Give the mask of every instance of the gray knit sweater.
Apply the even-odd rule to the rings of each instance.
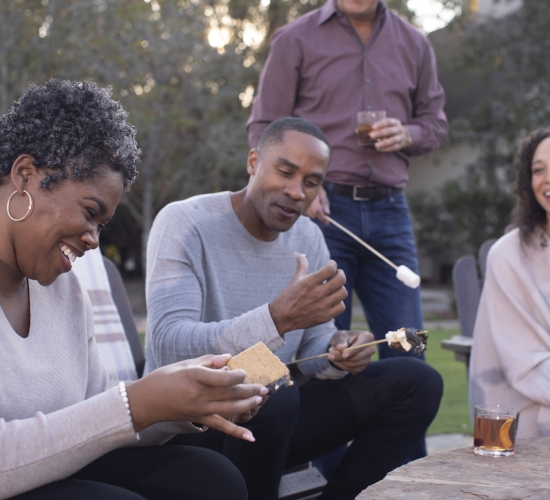
[[[117,387],[108,389],[106,372],[99,358],[93,334],[93,319],[89,298],[72,272],[60,276],[50,287],[44,287],[29,279],[31,322],[28,338],[22,338],[14,331],[0,308],[0,500],[7,498],[70,475],[100,456],[121,446],[135,443],[138,439]],[[194,430],[191,424],[157,424],[140,433],[141,445],[163,442],[179,430]]]
[[[293,252],[305,253],[309,263],[309,272],[315,272],[329,261],[329,253],[320,229],[306,217],[301,217],[288,232],[281,233],[273,242],[264,242],[253,237],[244,227],[234,212],[228,192],[195,197],[168,205],[157,216],[150,234],[148,248],[146,293],[148,310],[146,348],[146,371],[180,360],[212,353],[238,353],[261,340],[284,361],[326,352],[332,335],[336,330],[333,321],[305,330],[287,332],[283,341],[271,317],[268,305],[286,286],[294,274],[297,265]],[[300,364],[300,369],[310,378],[340,378],[348,374],[333,367],[324,358]]]

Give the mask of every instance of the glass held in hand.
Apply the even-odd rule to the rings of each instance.
[[[362,146],[373,146],[378,141],[375,139],[371,139],[370,134],[371,133],[373,124],[386,118],[386,112],[382,110],[377,111],[359,111],[357,114],[357,122],[358,144]]]

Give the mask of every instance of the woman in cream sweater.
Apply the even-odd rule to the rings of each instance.
[[[222,370],[230,355],[208,356],[166,366],[131,384],[109,388],[93,336],[93,320],[89,300],[71,269],[73,261],[98,245],[99,233],[112,217],[123,192],[134,182],[139,154],[133,128],[125,122],[127,114],[110,96],[110,91],[95,84],[50,80],[43,86],[32,85],[8,113],[0,117],[0,208],[0,278],[0,500],[16,496],[19,500],[70,499],[245,499],[247,494],[241,474],[224,457],[208,450],[172,446],[156,447],[178,432],[201,432],[206,425],[249,441],[255,440],[249,431],[219,416],[239,415],[258,408],[266,389],[258,385],[243,385],[245,372]]]
[[[541,129],[532,133],[522,143],[515,160],[516,178],[516,206],[514,212],[514,221],[517,227],[498,240],[490,251],[487,264],[487,273],[475,326],[470,373],[470,401],[472,406],[479,404],[514,406],[520,413],[518,424],[518,438],[550,436],[550,194],[550,129]]]

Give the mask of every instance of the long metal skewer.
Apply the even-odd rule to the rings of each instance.
[[[379,252],[353,233],[330,217],[326,215],[325,216],[330,223],[334,225],[354,239],[385,262],[392,267],[397,270],[398,266],[391,261]]]
[[[342,352],[353,350],[387,342],[387,339],[380,340],[374,341],[368,343],[357,345],[351,346],[343,350]],[[287,367],[289,365],[295,364],[314,359],[325,357],[329,355],[329,352],[325,353],[292,361],[286,363]]]

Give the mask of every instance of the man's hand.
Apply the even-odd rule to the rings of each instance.
[[[373,128],[370,134],[371,139],[377,140],[374,146],[379,152],[394,152],[409,147],[413,142],[409,128],[401,123],[400,120],[393,118],[387,118],[373,124]]]
[[[326,219],[325,214],[330,216],[330,203],[327,196],[325,189],[321,186],[317,196],[312,203],[308,209],[304,214],[313,219],[317,218],[319,221],[325,225],[329,225],[329,221]]]
[[[290,282],[269,306],[270,313],[280,335],[292,330],[308,328],[327,322],[342,313],[346,309],[343,301],[348,295],[344,286],[346,279],[342,270],[338,270],[335,262],[331,259],[326,266],[314,273],[307,275],[308,263],[304,254],[294,253],[298,263],[296,271]]]
[[[344,352],[345,349],[354,345],[359,345],[374,341],[374,337],[372,333],[363,331],[351,331],[342,330],[335,332],[331,340],[328,359],[337,367],[342,370],[355,374],[359,373],[371,362],[371,358],[376,350],[374,346],[370,346],[359,349]]]

